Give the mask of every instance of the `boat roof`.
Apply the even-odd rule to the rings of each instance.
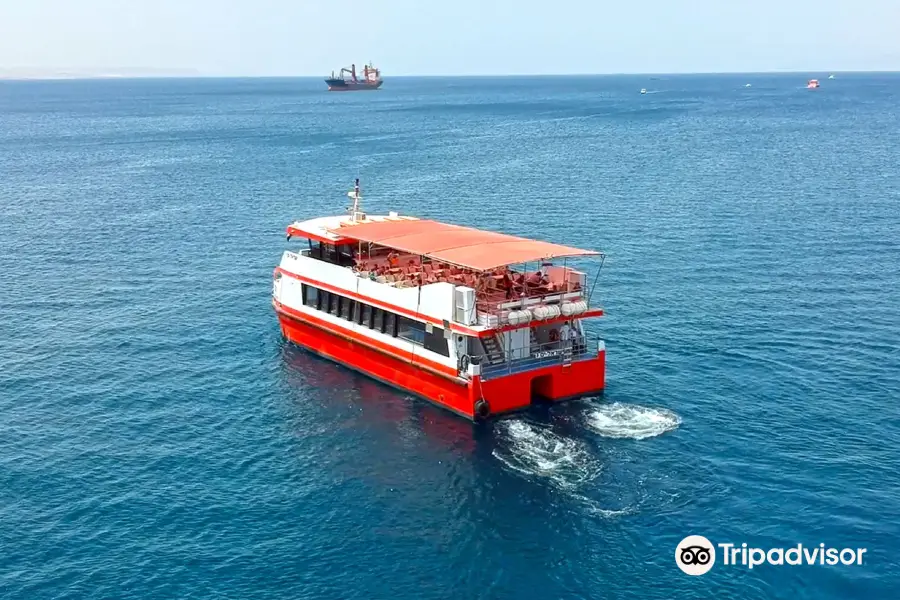
[[[349,238],[339,233],[335,233],[331,231],[340,231],[345,224],[354,223],[349,215],[321,217],[292,223],[287,229],[288,234],[321,242],[333,244],[351,243],[357,241],[355,238]],[[379,215],[367,215],[362,223],[389,221],[410,220],[416,218],[397,215],[393,213],[385,216]]]
[[[577,256],[601,255],[598,251],[587,250],[430,220],[408,217],[382,220],[367,219],[363,222],[339,222],[331,227],[325,226],[329,233],[337,239],[347,239],[375,244],[449,263],[479,271],[485,271],[504,266],[548,259]]]

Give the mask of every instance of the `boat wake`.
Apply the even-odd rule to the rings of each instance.
[[[502,421],[497,424],[502,445],[493,450],[493,456],[508,467],[523,474],[545,478],[560,488],[570,490],[597,477],[601,470],[599,463],[589,452],[587,446],[582,442],[555,434],[547,428],[520,420]]]
[[[635,478],[629,474],[627,466],[611,463],[607,469],[590,440],[562,435],[554,431],[551,426],[522,419],[498,421],[495,426],[498,441],[491,454],[506,467],[527,477],[544,479],[570,499],[582,505],[586,512],[604,518],[613,518],[636,513],[648,500],[642,477]],[[616,402],[608,405],[588,403],[585,408],[578,411],[577,421],[590,431],[607,438],[643,440],[677,429],[681,422],[680,417],[671,411]],[[608,461],[616,454],[614,450],[606,453]],[[623,506],[619,508],[610,508],[610,504]]]
[[[681,424],[681,418],[671,411],[621,403],[616,402],[608,405],[593,405],[585,412],[585,422],[588,428],[602,436],[612,438],[623,438],[640,440],[658,436],[675,429]]]

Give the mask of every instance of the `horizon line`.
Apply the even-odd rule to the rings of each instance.
[[[102,69],[95,73],[66,72],[66,68],[54,73],[52,69],[40,69],[44,73],[25,74],[15,73],[27,69],[11,69],[5,73],[0,69],[0,81],[98,80],[121,79],[318,79],[327,75],[291,74],[216,74],[194,72],[188,72],[184,69],[173,69],[170,73],[163,69],[156,69],[157,72],[141,72],[153,69],[123,69],[117,73],[118,69]],[[456,78],[539,77],[593,77],[616,76],[674,76],[697,75],[761,75],[822,73],[839,74],[891,74],[900,73],[900,69],[842,69],[838,70],[818,69],[773,69],[756,71],[654,71],[571,73],[493,73],[471,74],[420,74],[412,73],[384,76],[385,80],[392,78]]]

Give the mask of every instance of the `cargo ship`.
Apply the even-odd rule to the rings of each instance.
[[[355,64],[352,64],[350,68],[342,68],[337,75],[333,72],[325,81],[330,91],[376,90],[380,88],[383,82],[380,74],[380,70],[376,68],[370,63],[364,66],[361,79],[357,75]]]
[[[301,248],[285,251],[273,274],[272,302],[285,340],[476,422],[527,408],[536,398],[554,402],[601,393],[605,386],[605,343],[586,332],[584,321],[604,315],[603,309],[592,305],[586,272],[568,263],[599,258],[601,268],[603,253],[398,214],[370,215],[363,213],[358,179],[346,214],[293,222],[287,228],[287,240],[302,239]]]

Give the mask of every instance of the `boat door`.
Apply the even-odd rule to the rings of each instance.
[[[457,334],[453,336],[454,346],[457,361],[458,369],[463,374],[467,369],[469,359],[468,340],[466,336]]]
[[[460,335],[456,335],[454,338],[455,342],[456,354],[457,358],[460,358],[465,355],[468,355],[468,346],[466,336]]]

